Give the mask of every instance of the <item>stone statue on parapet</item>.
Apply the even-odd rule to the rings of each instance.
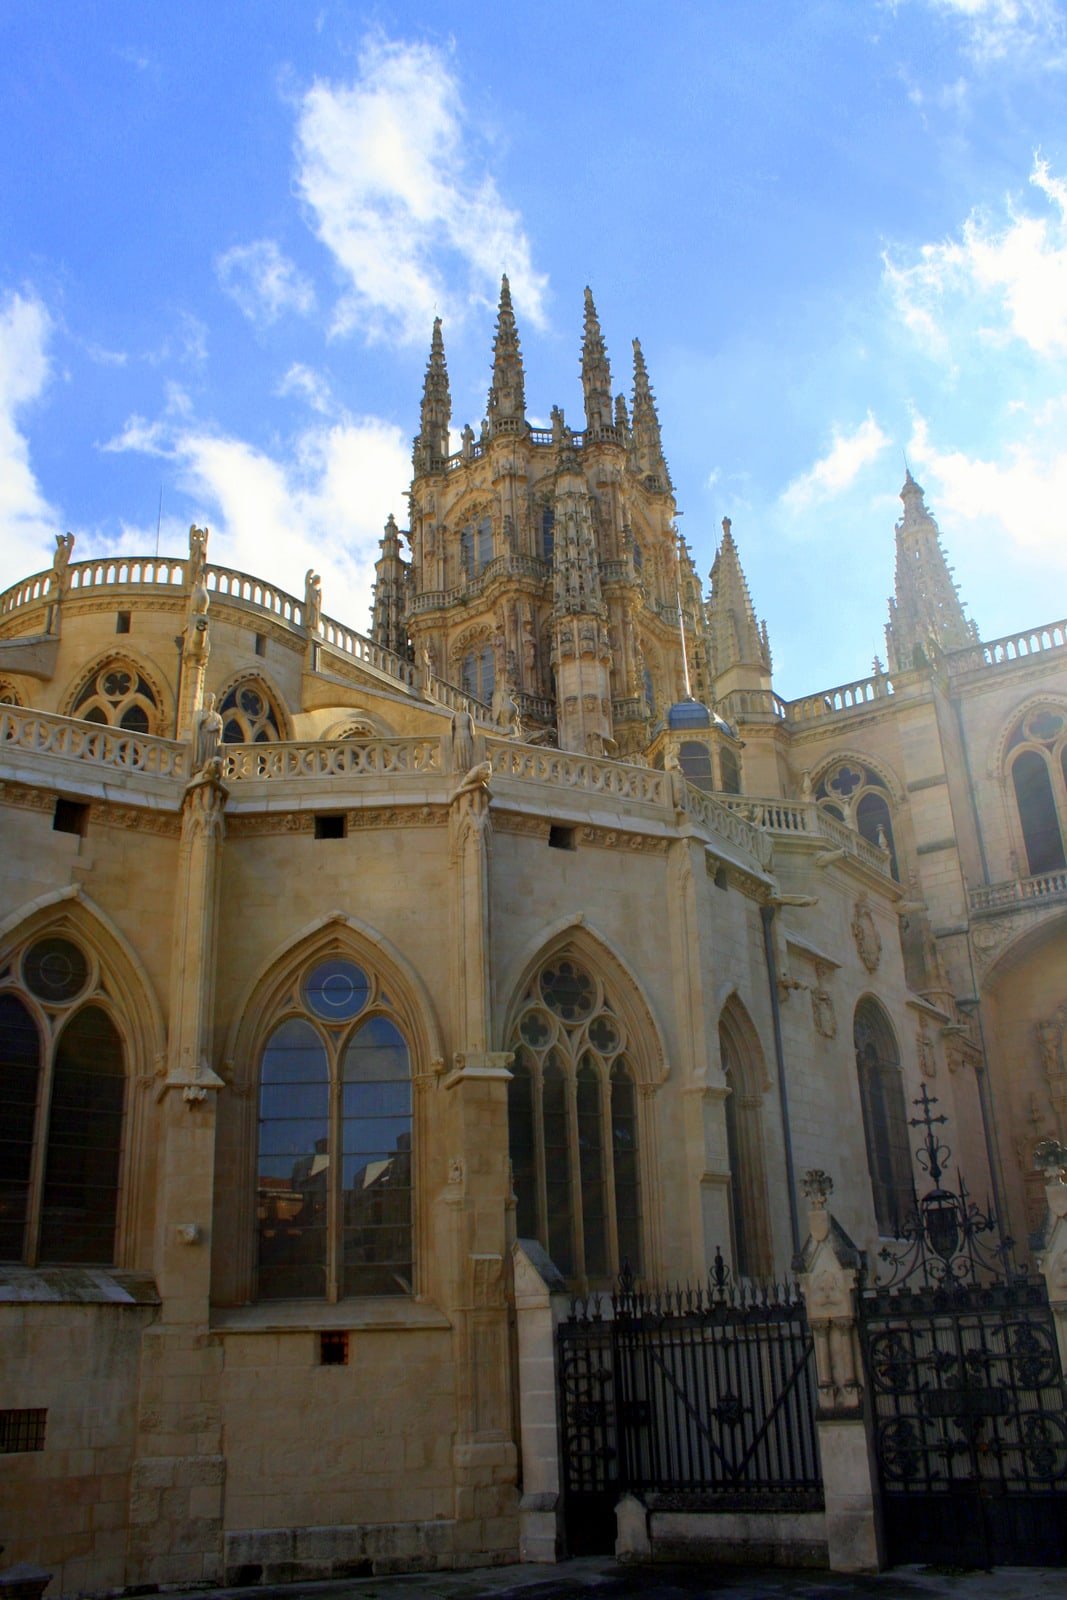
[[[206,564],[209,529],[192,524],[189,530],[189,553],[186,572],[186,583],[191,588],[197,586],[202,577]]]
[[[466,773],[454,791],[452,798],[454,800],[465,794],[489,791],[492,775],[492,765],[488,759],[470,768]]]
[[[321,623],[322,609],[321,576],[309,567],[305,576],[304,617],[305,628],[309,634],[317,634]]]
[[[57,594],[65,593],[68,582],[68,569],[76,537],[69,531],[55,536],[56,546],[52,561],[53,581]]]
[[[203,770],[218,757],[223,728],[223,720],[216,707],[216,697],[212,692],[206,695],[203,707],[197,712],[194,737],[193,768],[194,773]]]

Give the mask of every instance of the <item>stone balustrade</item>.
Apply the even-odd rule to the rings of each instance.
[[[767,832],[717,796],[710,795],[690,784],[685,784],[686,811],[700,822],[709,834],[722,839],[746,852],[765,867],[769,867],[774,846]]]
[[[806,836],[825,840],[828,848],[842,848],[856,860],[886,876],[891,876],[889,852],[870,842],[857,832],[827,813],[813,801],[797,801],[736,796],[721,796],[721,805],[742,816],[755,827],[773,836]]]
[[[735,724],[746,719],[765,718],[784,720],[787,716],[787,703],[772,690],[735,690],[716,701],[716,711],[727,721]]]
[[[949,674],[956,675],[978,668],[996,666],[1067,647],[1067,620],[1061,620],[952,652],[947,658]]]
[[[1010,879],[991,885],[980,886],[969,891],[969,903],[972,913],[1009,910],[1013,907],[1067,898],[1067,870],[1060,869],[1019,879]]]
[[[220,750],[223,780],[228,783],[250,780],[300,779],[364,775],[387,776],[421,776],[443,772],[444,762],[441,738],[424,737],[381,737],[373,739],[300,741],[223,745]]]
[[[784,703],[785,719],[791,723],[804,722],[831,714],[856,710],[893,694],[894,686],[889,674],[877,674],[804,697]]]
[[[552,563],[535,556],[508,552],[494,557],[479,573],[448,589],[424,591],[414,596],[411,609],[417,613],[445,608],[478,598],[487,586],[499,577],[529,577],[540,583],[550,581],[552,573]]]
[[[610,760],[522,744],[509,740],[491,738],[487,742],[487,753],[495,774],[661,806],[670,804],[669,778],[663,772]]]
[[[188,772],[188,747],[179,742],[3,704],[0,708],[0,751],[20,750],[78,761],[105,768],[117,768],[171,778],[185,778]]]

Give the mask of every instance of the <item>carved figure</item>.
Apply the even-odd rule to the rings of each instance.
[[[189,528],[189,554],[186,575],[187,584],[191,588],[196,587],[202,577],[206,563],[209,529],[199,527],[194,524]]]
[[[466,773],[451,797],[455,800],[463,794],[489,790],[492,776],[492,765],[488,760],[477,764],[471,768]]]
[[[57,592],[64,593],[67,585],[67,573],[76,537],[69,531],[55,536],[56,548],[52,562],[54,584]]]
[[[321,577],[310,567],[305,576],[304,621],[308,634],[317,634],[320,625],[322,612]]]
[[[463,710],[455,713],[452,718],[451,737],[452,771],[458,773],[466,773],[472,768],[474,757],[474,722],[470,711]]]
[[[198,773],[217,757],[222,736],[223,720],[216,708],[216,696],[212,692],[206,695],[203,707],[197,714],[194,745],[193,771]]]

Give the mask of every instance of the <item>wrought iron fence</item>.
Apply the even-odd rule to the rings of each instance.
[[[732,1283],[720,1257],[706,1284],[657,1290],[640,1288],[625,1273],[615,1294],[575,1303],[559,1330],[559,1365],[563,1435],[563,1475],[571,1549],[575,1527],[596,1528],[627,1490],[660,1509],[818,1509],[823,1503],[815,1425],[815,1388],[811,1339],[801,1295],[795,1284]]]

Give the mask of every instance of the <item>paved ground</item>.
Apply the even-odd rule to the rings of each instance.
[[[528,1565],[380,1578],[192,1592],[188,1600],[512,1600],[568,1600],[583,1596],[588,1600],[690,1600],[697,1596],[722,1596],[726,1600],[885,1600],[1067,1600],[1067,1569],[1006,1567],[987,1572],[953,1568],[900,1567],[879,1575],[854,1577],[820,1571],[706,1566],[621,1566],[606,1558],[584,1558],[549,1567]]]

